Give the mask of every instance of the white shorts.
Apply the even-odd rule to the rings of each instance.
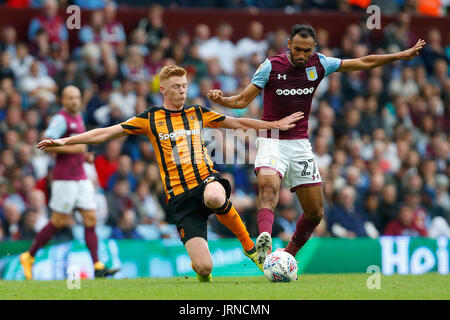
[[[313,186],[322,184],[322,182],[310,141],[307,139],[303,139],[281,140],[268,138],[258,137],[256,141],[257,152],[255,160],[255,174],[259,170],[265,168],[270,168],[277,172],[280,177],[290,189],[292,193],[299,187]]]
[[[90,180],[53,180],[51,187],[51,195],[49,203],[50,209],[58,213],[67,214],[71,214],[74,209],[91,210],[96,210],[95,188]]]

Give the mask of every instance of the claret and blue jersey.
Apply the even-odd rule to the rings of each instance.
[[[286,131],[282,131],[278,134],[280,139],[308,139],[308,121],[313,95],[322,79],[332,73],[338,70],[342,63],[342,59],[327,57],[319,53],[312,54],[304,67],[296,67],[289,61],[287,53],[285,53],[267,58],[261,65],[255,73],[252,79],[252,83],[260,88],[264,88],[263,103],[263,111],[262,120],[270,121],[279,120],[286,116],[298,111],[304,112],[304,118],[298,121],[295,127]]]

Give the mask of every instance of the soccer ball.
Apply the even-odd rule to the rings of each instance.
[[[270,282],[288,282],[297,280],[297,274],[298,268],[297,263],[295,259],[292,255],[287,252],[283,251],[275,251],[267,256],[264,262],[263,266],[263,270],[266,277]]]

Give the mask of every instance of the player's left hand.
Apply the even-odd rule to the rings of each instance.
[[[64,146],[65,144],[63,139],[46,139],[39,142],[36,147],[37,148],[41,150],[44,150],[51,147],[55,147]]]
[[[292,128],[295,127],[295,122],[299,121],[300,119],[304,118],[304,113],[302,112],[296,112],[278,121],[277,122],[277,128],[284,131]]]
[[[412,47],[408,49],[401,52],[400,53],[400,59],[405,60],[410,60],[417,56],[419,53],[419,52],[423,47],[426,43],[424,40],[420,39],[419,39],[417,43]]]

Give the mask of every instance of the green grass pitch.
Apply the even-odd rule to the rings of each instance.
[[[380,289],[368,289],[367,284],[368,274],[314,274],[300,275],[298,281],[289,283],[269,283],[263,276],[257,277],[214,277],[212,283],[199,283],[195,277],[186,277],[162,279],[139,278],[135,279],[113,279],[81,280],[80,289],[68,289],[66,281],[0,281],[0,299],[23,299],[100,300],[151,300],[155,299],[174,300],[315,300],[342,299],[346,300],[361,299],[389,299],[423,300],[432,299],[450,300],[450,275],[442,275],[433,273],[417,276],[403,276],[399,275],[387,276],[381,275]]]

